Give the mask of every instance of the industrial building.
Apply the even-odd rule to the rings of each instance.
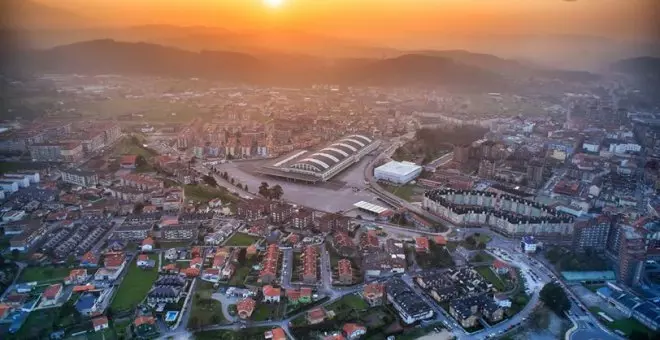
[[[386,181],[395,184],[405,184],[417,178],[421,173],[422,167],[414,163],[405,161],[401,162],[395,161],[391,161],[374,169],[374,177],[378,180]]]
[[[273,163],[262,167],[258,172],[265,175],[281,178],[293,181],[311,183],[325,182],[329,180],[351,165],[360,161],[363,157],[377,148],[380,142],[363,135],[352,135],[346,136],[314,152],[303,150],[294,152],[277,160]]]

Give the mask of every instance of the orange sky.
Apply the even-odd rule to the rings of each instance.
[[[461,34],[476,33],[511,34],[540,34],[549,33],[572,34],[586,34],[625,39],[638,38],[649,38],[657,27],[652,24],[659,19],[657,10],[660,0],[579,0],[575,1],[553,0],[285,0],[282,7],[273,9],[264,5],[263,0],[34,0],[39,2],[67,9],[86,16],[119,25],[159,24],[215,26],[235,30],[244,30],[274,27],[301,30],[335,36],[372,40],[383,42],[389,37],[410,37],[422,34],[428,35],[433,32]]]

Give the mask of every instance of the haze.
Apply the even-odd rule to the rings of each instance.
[[[59,9],[78,16],[78,20],[68,20],[47,25],[41,16],[33,10],[23,10],[15,20],[32,22],[20,27],[59,28],[74,28],[95,26],[118,27],[149,25],[201,26],[225,29],[234,32],[265,32],[281,31],[320,35],[327,37],[349,39],[352,44],[405,49],[462,49],[546,62],[575,60],[583,51],[574,56],[575,49],[588,48],[590,61],[615,53],[610,59],[654,53],[654,47],[648,45],[656,38],[658,0],[583,0],[573,1],[551,0],[291,0],[283,0],[281,6],[269,6],[262,0],[197,0],[193,1],[171,0],[32,0],[36,3]],[[278,44],[275,39],[272,48],[288,49],[293,46],[274,46]]]

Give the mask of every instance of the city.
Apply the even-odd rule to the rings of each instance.
[[[395,56],[351,61],[337,55],[334,63],[257,49],[210,51],[116,38],[114,28],[104,28],[103,37],[22,52],[1,68],[2,94],[0,134],[0,339],[299,339],[341,340],[346,339],[657,339],[660,335],[660,114],[657,92],[660,59],[612,58],[609,72],[541,66],[465,51],[400,51]],[[258,5],[266,12],[284,11],[295,2],[269,0]],[[254,61],[269,53],[272,59],[289,61],[267,66]],[[327,41],[325,49],[339,51],[339,43]],[[39,0],[21,10],[38,12]]]

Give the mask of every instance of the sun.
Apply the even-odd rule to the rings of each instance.
[[[264,4],[269,7],[273,8],[277,8],[282,6],[284,2],[284,0],[263,0]]]

